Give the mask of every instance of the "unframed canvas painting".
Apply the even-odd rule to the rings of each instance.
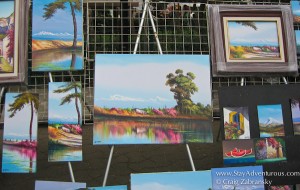
[[[268,190],[294,190],[293,185],[279,185],[275,186],[270,186],[269,185]]]
[[[7,93],[5,97],[5,108],[4,125],[3,146],[2,169],[2,173],[36,173],[37,146],[37,113],[39,105],[39,99],[37,94],[33,94],[28,92],[22,93]]]
[[[113,186],[99,187],[89,187],[85,189],[80,189],[83,190],[127,190],[127,186],[125,185],[121,185],[117,186]]]
[[[81,88],[81,84],[76,82],[50,82],[49,85],[48,126],[48,161],[82,161],[82,125]]]
[[[223,109],[224,123],[225,140],[236,139],[250,139],[249,119],[248,107],[224,107]]]
[[[95,83],[94,116],[94,144],[152,144],[197,142],[212,143],[212,120],[210,74],[210,65],[209,58],[206,54],[201,56],[195,55],[123,55],[117,54],[109,55],[97,54],[95,68]]]
[[[294,135],[300,135],[300,107],[299,103],[300,99],[291,99],[291,103],[292,119],[294,131]]]
[[[300,23],[300,2],[297,0],[292,1],[290,2],[292,10],[293,15],[293,19],[294,23]]]
[[[83,69],[83,31],[82,0],[59,1],[55,0],[33,0],[32,7],[33,10],[32,15],[32,71],[50,71],[73,70],[79,70]]]
[[[285,135],[283,119],[282,107],[281,104],[275,104],[273,105],[259,105],[257,106],[258,112],[259,125],[260,133],[260,137],[266,137],[283,136]]]
[[[177,189],[184,190],[207,190],[212,189],[211,170],[205,171],[182,172],[171,172],[159,173],[131,174],[131,190],[168,190],[173,190]]]
[[[55,190],[78,190],[86,187],[86,183],[71,182],[67,182],[49,181],[41,181],[37,180],[35,183],[35,190]]]
[[[300,30],[295,30],[296,44],[297,55],[299,56],[300,54]]]

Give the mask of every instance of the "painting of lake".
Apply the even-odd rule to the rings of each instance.
[[[212,130],[212,117],[209,56],[205,55],[125,55],[118,54],[108,55],[97,54],[96,58],[95,73],[100,73],[95,75],[94,118],[94,144],[172,144],[192,142],[205,143],[213,143]]]
[[[22,93],[6,93],[5,100],[4,130],[3,141],[2,171],[4,173],[36,173],[37,146],[37,112],[39,104],[38,100],[38,95],[27,92]]]
[[[300,99],[291,99],[290,101],[291,105],[292,117],[293,126],[294,130],[294,135],[300,135],[300,106],[299,108]]]
[[[64,1],[45,0],[43,1],[33,0],[32,25],[32,71],[51,71],[74,70],[79,70],[83,69],[83,31],[82,8],[82,0],[68,2]]]

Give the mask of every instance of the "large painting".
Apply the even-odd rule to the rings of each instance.
[[[81,84],[76,82],[50,82],[49,85],[49,93],[48,126],[48,138],[49,136],[48,145],[48,161],[82,161],[82,118],[81,95]]]
[[[291,99],[290,101],[291,105],[292,117],[293,126],[294,130],[294,135],[300,135],[300,106],[299,101],[300,99]]]
[[[111,55],[104,55],[96,54],[95,77],[94,122],[94,144],[151,144],[199,142],[212,143],[212,117],[209,56],[205,55],[200,56],[196,55],[122,55],[115,54]]]
[[[211,170],[203,171],[181,172],[171,172],[159,173],[137,174],[131,174],[131,190],[187,190],[207,190],[212,189]]]
[[[25,92],[23,93],[7,93],[5,99],[5,108],[4,125],[3,146],[2,169],[2,173],[36,173],[37,146],[37,113],[39,105],[39,99],[37,94],[33,94],[29,92]]]
[[[51,181],[42,181],[38,180],[36,181],[35,182],[35,190],[54,190],[52,189],[59,190],[78,190],[86,187],[86,183],[71,182],[67,182]]]
[[[32,14],[32,71],[50,71],[73,70],[78,70],[83,69],[83,30],[82,7],[82,0],[58,1],[60,0],[34,0],[32,6],[33,11]]]

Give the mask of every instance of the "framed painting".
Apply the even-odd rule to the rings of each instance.
[[[211,47],[211,57],[213,68],[213,76],[244,75],[280,75],[284,74],[293,75],[298,75],[298,70],[294,32],[290,6],[279,5],[269,6],[257,6],[247,5],[243,6],[221,5],[208,5],[209,17],[209,23]]]

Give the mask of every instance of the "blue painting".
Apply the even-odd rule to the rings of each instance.
[[[212,189],[211,170],[205,171],[182,172],[175,172],[155,173],[135,174],[131,174],[131,190],[208,190]]]
[[[300,99],[291,99],[291,103],[292,119],[294,131],[294,135],[300,135],[300,107],[299,103],[300,103],[299,101]]]
[[[36,181],[35,182],[35,190],[69,190],[78,190],[86,187],[86,183],[71,182],[67,182],[49,181],[42,181],[38,180]]]
[[[293,19],[294,23],[300,23],[300,5],[299,1],[292,1],[290,2],[291,6],[293,15]]]
[[[212,117],[210,76],[210,67],[209,56],[205,55],[124,55],[116,54],[110,55],[96,54],[95,74],[94,117],[94,144],[174,144],[190,142],[197,142],[212,143]]]
[[[113,186],[99,187],[89,187],[86,189],[81,189],[84,190],[127,190],[127,186],[125,185],[121,185],[117,186]]]
[[[300,53],[300,30],[295,30],[296,44],[297,51],[297,55],[299,55]]]
[[[83,29],[82,6],[82,1],[80,0],[61,1],[57,0],[42,0],[44,1],[34,0],[32,8],[32,69],[34,71],[50,71],[73,70],[78,70],[83,69]]]

